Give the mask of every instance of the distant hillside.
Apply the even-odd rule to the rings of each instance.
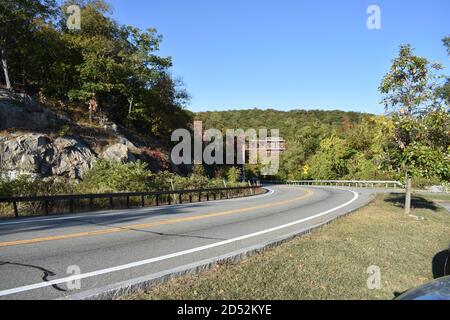
[[[196,118],[203,121],[204,128],[231,129],[267,128],[268,129],[280,129],[280,134],[286,141],[287,151],[282,154],[278,177],[283,179],[320,178],[324,179],[331,178],[356,177],[361,178],[373,178],[389,175],[385,171],[381,171],[378,159],[383,152],[383,132],[385,118],[368,114],[356,112],[313,110],[298,110],[286,111],[251,109],[245,110],[202,112],[196,114]],[[258,176],[258,169],[248,165],[247,171]],[[305,173],[305,166],[309,167]]]
[[[363,117],[369,114],[357,112],[348,112],[337,110],[328,111],[324,110],[300,110],[282,111],[271,109],[266,110],[256,109],[249,109],[247,110],[214,111],[202,112],[196,114],[197,118],[204,122],[205,127],[210,128],[243,128],[241,129],[256,128],[280,129],[282,134],[286,139],[297,134],[298,130],[306,126],[325,126],[336,129],[341,128],[347,123],[352,124],[359,123]]]

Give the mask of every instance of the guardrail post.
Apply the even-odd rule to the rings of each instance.
[[[70,209],[70,213],[74,213],[74,202],[73,198],[71,199],[70,199],[69,203]]]
[[[159,206],[159,194],[157,194],[156,197],[155,201],[156,199],[156,206]]]
[[[128,195],[126,198],[126,203],[128,210],[130,207],[130,198]]]
[[[114,209],[113,198],[114,197],[110,197],[109,200],[110,204],[110,208],[113,209]]]
[[[182,204],[183,202],[182,197],[182,193],[179,193],[179,203]]]
[[[89,198],[89,204],[91,212],[93,209],[93,201],[94,199],[93,198]]]
[[[189,202],[192,203],[193,202],[192,195],[190,192],[189,197]]]
[[[45,215],[49,215],[49,203],[47,199],[44,204],[45,208]]]
[[[141,205],[144,209],[145,205],[145,199],[143,194],[141,197]]]
[[[18,209],[17,204],[18,203],[14,201],[13,204],[14,211],[15,217],[19,217]]]
[[[168,194],[168,204],[171,205],[172,203],[172,199],[171,194]]]

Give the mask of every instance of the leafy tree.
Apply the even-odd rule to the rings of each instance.
[[[354,150],[350,148],[347,141],[336,136],[332,136],[332,137],[324,139],[321,143],[319,152],[310,159],[310,174],[316,179],[322,180],[323,179],[338,179],[347,175],[348,173],[348,160],[354,155]]]
[[[436,174],[443,176],[448,176],[448,139],[440,140],[448,134],[448,112],[436,100],[435,90],[439,85],[437,71],[441,69],[440,65],[431,63],[425,58],[414,55],[411,45],[401,45],[398,57],[394,59],[390,71],[383,79],[379,89],[384,96],[383,101],[387,112],[392,118],[395,130],[393,140],[391,144],[389,157],[394,167],[401,168],[405,176],[406,185],[405,212],[410,215],[411,199],[411,181],[412,177],[425,175],[430,176]]]
[[[44,62],[36,59],[32,59],[31,64],[29,59],[34,57],[37,51],[42,52],[36,45],[40,44],[36,40],[36,36],[39,31],[41,24],[54,14],[56,5],[54,0],[2,0],[0,3],[0,56],[3,72],[3,79],[8,90],[12,87],[12,81],[21,78],[26,80],[27,68],[31,67],[32,63],[40,65]],[[22,60],[17,57],[28,58]],[[8,63],[12,60],[17,63]]]
[[[119,58],[119,53],[123,46],[120,37],[119,26],[111,19],[104,15],[111,11],[109,7],[104,1],[68,1],[63,6],[64,13],[66,7],[73,4],[79,5],[81,9],[82,23],[82,28],[78,31],[63,29],[69,36],[67,36],[71,46],[74,50],[78,51],[81,56],[80,63],[76,67],[78,78],[78,85],[67,93],[71,99],[76,99],[85,102],[91,101],[90,110],[92,112],[92,104],[99,105],[102,96],[119,90],[122,85],[121,76],[123,71],[123,67]],[[63,22],[68,17],[63,17]],[[60,23],[64,26],[64,22]]]
[[[445,37],[443,40],[442,40],[445,47],[446,47],[447,51],[447,52],[450,56],[450,36]]]
[[[449,104],[450,106],[450,77],[447,77],[445,84],[441,87],[437,88],[437,93],[438,97],[444,100],[448,107]],[[450,36],[446,37],[442,40],[444,45],[446,48],[448,54],[450,57]]]

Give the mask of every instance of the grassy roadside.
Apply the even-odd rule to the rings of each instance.
[[[125,297],[123,299],[321,299],[392,299],[399,293],[433,279],[433,258],[440,252],[448,248],[450,241],[450,213],[424,197],[414,196],[414,214],[426,218],[422,221],[417,221],[402,214],[402,195],[380,195],[368,206],[351,215],[336,221],[310,234],[296,239],[279,247],[257,255],[237,264],[223,264],[201,274],[177,278],[144,292]],[[381,290],[368,290],[366,284],[368,276],[367,268],[372,265],[381,267]]]

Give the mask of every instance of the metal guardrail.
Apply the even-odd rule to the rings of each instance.
[[[354,180],[289,180],[285,181],[279,180],[267,180],[263,182],[277,184],[302,185],[306,185],[329,186],[343,186],[363,188],[373,188],[378,187],[389,188],[391,187],[395,189],[399,188],[403,188],[405,187],[401,182],[397,181],[376,181]]]
[[[140,197],[141,208],[146,206],[145,197],[152,197],[156,206],[160,205],[163,196],[167,196],[166,203],[170,205],[177,202],[183,204],[183,195],[188,195],[187,203],[193,203],[195,194],[199,203],[206,198],[206,201],[215,200],[224,198],[229,199],[231,191],[241,191],[248,190],[253,194],[262,188],[260,184],[248,186],[222,188],[200,189],[192,189],[168,191],[138,192],[111,193],[107,194],[81,194],[63,195],[41,196],[0,197],[0,203],[9,203],[13,205],[15,217],[19,217],[18,203],[44,203],[44,211],[47,216],[50,212],[50,204],[63,201],[68,201],[70,213],[74,213],[75,200],[89,200],[89,208],[93,212],[94,203],[94,199],[109,199],[109,208],[114,210],[114,199],[119,198],[126,198],[126,202],[127,208],[130,208],[130,197]],[[178,195],[178,199],[171,197]]]

